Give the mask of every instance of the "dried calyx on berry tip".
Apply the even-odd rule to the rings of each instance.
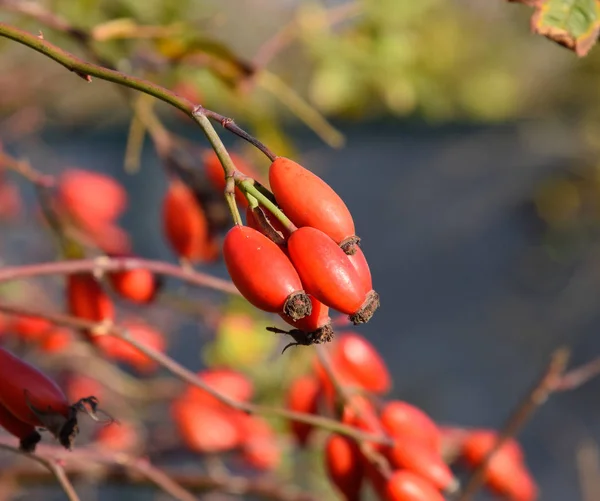
[[[309,346],[315,344],[320,344],[332,341],[334,336],[334,331],[330,323],[329,323],[312,332],[307,332],[297,329],[293,329],[288,331],[273,327],[266,327],[267,330],[274,333],[288,335],[294,339],[294,342],[287,344],[282,351],[282,354],[289,348],[293,346]]]
[[[380,305],[380,299],[379,295],[375,290],[371,290],[367,295],[366,300],[358,311],[348,317],[354,325],[356,325],[368,322],[371,318]]]
[[[356,253],[357,249],[360,245],[361,238],[355,235],[354,235],[344,239],[339,245],[342,250],[348,255],[353,255]]]
[[[297,291],[289,295],[286,300],[283,309],[284,314],[288,316],[294,320],[298,320],[308,316],[312,313],[312,304],[308,295],[303,291]]]

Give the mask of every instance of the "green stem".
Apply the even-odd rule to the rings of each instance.
[[[259,190],[257,189],[252,180],[246,177],[244,177],[235,179],[237,185],[245,194],[250,195],[257,199],[259,203],[275,216],[290,233],[295,231],[297,228],[289,218],[270,200]]]
[[[218,158],[224,170],[226,182],[225,197],[234,221],[235,225],[242,225],[242,220],[235,201],[235,195],[233,181],[235,173],[237,170],[228,152],[212,124],[200,108],[192,112],[193,119],[199,124],[210,143]]]

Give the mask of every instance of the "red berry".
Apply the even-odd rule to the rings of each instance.
[[[198,373],[197,376],[200,379],[209,387],[220,394],[233,400],[241,402],[247,402],[253,397],[254,389],[252,382],[242,373],[229,369],[209,369]],[[204,390],[195,386],[189,386],[182,398],[193,400],[206,406],[219,406],[223,405],[219,400]]]
[[[293,411],[311,414],[316,414],[318,409],[318,402],[320,390],[320,385],[318,380],[312,376],[306,375],[298,378],[293,381],[287,392],[287,408]],[[304,447],[307,443],[310,435],[313,429],[312,425],[294,420],[289,420],[290,427],[300,447]]]
[[[341,371],[351,376],[355,383],[359,385],[366,390],[375,393],[386,393],[391,387],[391,377],[384,361],[374,347],[363,337],[357,334],[351,333],[346,333],[339,336],[334,349],[335,366]]]
[[[47,333],[40,342],[40,349],[45,352],[52,353],[63,351],[73,342],[73,336],[70,330],[59,328],[55,328]]]
[[[395,445],[386,452],[392,466],[399,469],[402,468],[412,471],[428,481],[439,489],[448,492],[453,492],[457,489],[458,484],[451,471],[438,452],[433,451],[431,448],[421,442],[402,438],[397,440]]]
[[[352,217],[344,202],[331,187],[320,178],[294,161],[283,157],[278,157],[271,165],[269,171],[269,182],[278,204],[291,221],[298,227],[307,226],[319,229],[345,248],[350,253],[354,252],[358,240],[355,234],[355,229]]]
[[[292,233],[288,241],[288,251],[291,259],[308,293],[314,296],[323,303],[343,313],[349,314],[355,324],[367,322],[371,317],[379,304],[378,294],[373,291],[368,290],[346,254],[324,233],[317,229],[309,227],[302,227]]]
[[[72,374],[67,380],[65,385],[65,392],[69,401],[76,401],[90,396],[94,396],[101,399],[104,392],[104,386],[97,380],[81,374]]]
[[[325,448],[325,465],[327,473],[331,481],[339,490],[346,501],[359,501],[363,478],[364,474],[360,450],[357,444],[351,438],[336,434],[332,434],[327,441]]]
[[[54,381],[43,374],[39,370],[0,347],[0,398],[0,404],[7,408],[17,419],[34,426],[47,428],[66,447],[70,447],[76,423],[66,396]]]
[[[108,424],[99,429],[95,436],[96,445],[105,450],[116,452],[130,452],[136,450],[140,444],[141,440],[140,434],[137,427],[131,423],[120,421]]]
[[[393,473],[387,483],[386,490],[388,501],[444,501],[444,498],[431,483],[412,472],[405,470],[400,470]]]
[[[148,303],[152,301],[158,289],[159,282],[155,274],[145,269],[138,268],[134,269],[107,273],[107,277],[115,291],[122,297],[136,303]]]
[[[243,414],[238,414],[238,421],[242,438],[242,455],[246,462],[255,468],[261,470],[272,470],[279,465],[281,457],[281,451],[277,441],[277,436],[268,422],[259,416],[254,416]]]
[[[348,256],[350,261],[357,272],[367,290],[373,290],[372,279],[370,269],[368,263],[364,254],[360,247],[356,246],[356,250],[354,254]]]
[[[267,312],[284,313],[293,318],[298,319],[310,315],[312,306],[309,298],[303,290],[302,283],[299,276],[291,262],[284,252],[274,243],[262,234],[252,228],[241,226],[234,226],[226,235],[224,243],[224,256],[226,265],[232,280],[243,296],[252,304],[258,308]]]
[[[36,342],[42,340],[53,328],[52,324],[47,320],[40,318],[24,316],[16,316],[9,327],[18,337],[25,341],[32,341]]]
[[[119,337],[111,335],[103,335],[94,338],[94,344],[104,352],[104,354],[110,358],[123,362],[135,368],[139,373],[151,373],[157,369],[157,363],[141,351],[124,340]],[[131,337],[136,341],[157,351],[164,352],[166,343],[162,334],[147,324],[141,321],[127,321],[122,323],[122,327],[127,329]]]
[[[99,283],[93,275],[83,273],[81,274],[74,274],[67,277],[67,296],[69,312],[74,316],[87,320],[98,322],[105,320],[112,320],[114,317],[114,307],[112,302]]]
[[[101,173],[77,169],[70,169],[63,172],[60,176],[58,186],[58,194],[60,203],[78,222],[89,228],[96,228],[114,220],[119,217],[124,210],[127,202],[127,195],[123,187],[113,178]]]
[[[370,400],[362,394],[354,394],[345,405],[343,409],[342,421],[343,423],[360,429],[366,432],[378,433],[382,430],[380,422],[374,407]]]
[[[173,179],[170,184],[163,201],[162,214],[164,232],[171,246],[179,256],[194,262],[211,261],[217,259],[219,250],[216,241],[209,231],[209,224],[203,209],[192,192],[182,181]]]
[[[234,448],[240,445],[243,439],[235,417],[230,410],[217,407],[206,406],[199,402],[191,400],[177,400],[172,403],[171,411],[175,424],[184,444],[191,449],[203,453],[223,452]]]
[[[408,403],[401,401],[391,401],[386,404],[381,413],[381,421],[384,428],[389,435],[400,440],[407,439],[416,440],[425,444],[434,451],[439,453],[441,449],[441,434],[437,425],[428,415],[418,408]]]

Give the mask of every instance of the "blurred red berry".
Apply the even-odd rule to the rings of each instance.
[[[308,375],[302,376],[295,379],[290,386],[287,392],[287,408],[292,411],[313,414],[317,414],[320,389],[319,381],[313,376]],[[291,420],[288,422],[298,444],[303,447],[307,444],[310,434],[313,428],[311,424]]]
[[[388,401],[382,409],[380,418],[385,431],[391,436],[400,440],[407,439],[416,440],[425,444],[434,451],[439,453],[441,449],[441,434],[439,429],[435,422],[424,412],[420,409],[408,403],[401,401]]]
[[[325,446],[325,466],[327,475],[343,496],[346,501],[359,501],[364,474],[360,450],[356,442],[348,437],[336,434],[332,434],[328,439]]]
[[[386,490],[387,496],[387,501],[444,501],[444,497],[440,494],[432,484],[415,473],[405,470],[400,470],[393,473],[387,483]]]

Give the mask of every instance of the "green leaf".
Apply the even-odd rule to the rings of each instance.
[[[573,51],[580,57],[585,56],[596,42],[600,29],[600,2],[596,0],[539,0],[535,2],[527,2],[535,7],[536,11],[533,16],[531,22],[532,31],[542,35]]]

